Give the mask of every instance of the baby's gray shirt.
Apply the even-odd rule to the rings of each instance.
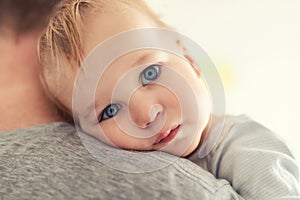
[[[206,139],[210,143],[207,147],[213,147],[207,156],[203,157],[199,154],[199,150],[190,155],[189,159],[211,172],[216,178],[228,180],[234,189],[245,199],[262,200],[275,200],[300,199],[299,167],[288,146],[284,140],[272,131],[244,115],[236,116],[214,117],[216,122],[212,127]],[[222,126],[222,132],[219,134],[214,133],[221,124]],[[214,136],[219,135],[218,138]]]

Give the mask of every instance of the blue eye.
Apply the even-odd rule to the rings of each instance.
[[[147,67],[147,68],[142,71],[141,76],[141,81],[143,86],[144,86],[152,82],[158,78],[160,73],[160,66],[155,64],[153,65],[151,65]]]
[[[102,121],[113,117],[116,116],[122,107],[120,104],[111,104],[107,106],[103,111],[98,118],[99,123],[100,122]]]

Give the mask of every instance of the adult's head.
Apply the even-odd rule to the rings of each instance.
[[[0,0],[0,33],[15,34],[16,36],[28,33],[34,31],[42,30],[46,23],[50,12],[55,8],[55,5],[61,0]]]

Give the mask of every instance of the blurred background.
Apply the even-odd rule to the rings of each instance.
[[[297,160],[300,165],[300,73],[300,0],[255,0],[251,1],[241,0],[228,0],[224,1],[216,0],[147,0],[157,13],[161,15],[163,20],[173,26],[196,42],[204,49],[214,62],[219,72],[225,87],[227,114],[246,114],[252,118],[280,135],[287,141]]]

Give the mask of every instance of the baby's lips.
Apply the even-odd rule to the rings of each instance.
[[[162,133],[160,133],[155,143],[153,144],[157,144],[161,142],[160,141],[167,137],[169,134],[170,133],[164,132]]]
[[[175,125],[177,126],[172,126],[172,128],[170,128],[166,131],[164,131],[161,133],[159,135],[155,143],[153,144],[157,144],[159,143],[163,140],[170,136],[171,136],[172,133],[173,134],[174,134],[174,137],[172,134],[172,136],[170,139],[171,140],[175,137],[177,133],[180,126],[181,125]],[[168,142],[167,140],[166,142]],[[174,132],[175,131],[177,132]]]

